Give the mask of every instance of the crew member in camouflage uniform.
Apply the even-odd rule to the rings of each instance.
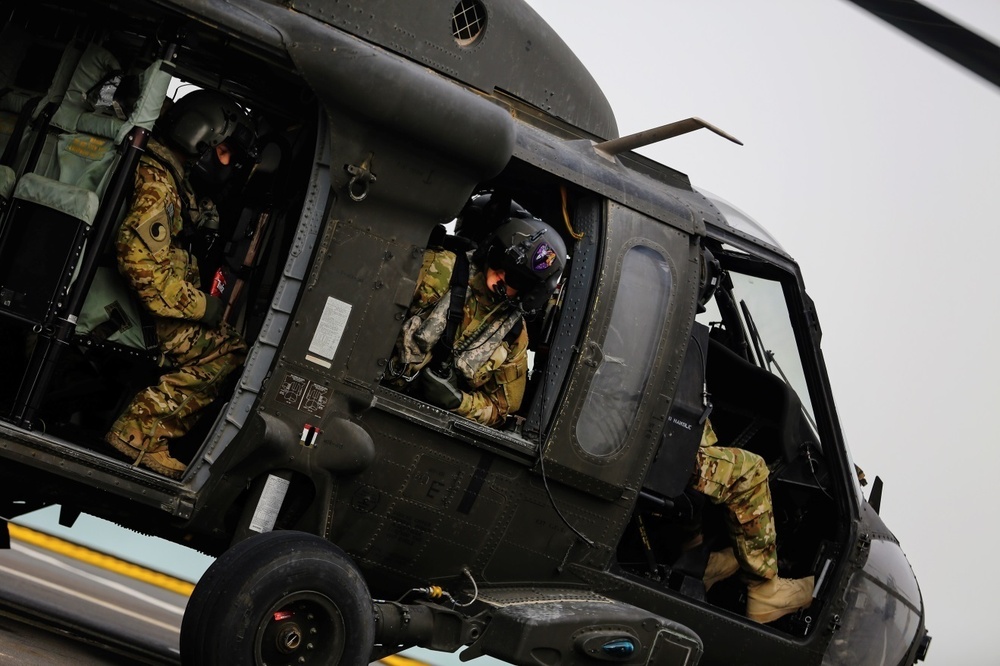
[[[769,471],[765,462],[759,455],[740,448],[720,446],[710,421],[706,420],[689,487],[703,494],[713,503],[725,505],[730,537],[735,548],[711,554],[705,573],[706,587],[742,569],[747,580],[747,616],[765,624],[811,604],[814,578],[787,579],[778,577],[775,524],[768,481]]]
[[[182,244],[184,224],[201,225],[217,214],[211,200],[196,198],[191,180],[202,196],[213,192],[234,174],[253,164],[256,154],[254,133],[244,110],[226,95],[213,91],[196,91],[184,97],[167,111],[137,168],[132,206],[118,233],[116,246],[119,269],[153,318],[164,365],[172,370],[161,376],[159,383],[140,392],[113,424],[105,439],[137,464],[173,478],[179,478],[186,466],[170,455],[169,442],[187,433],[197,420],[198,412],[216,398],[222,381],[244,361],[246,346],[237,332],[221,321],[225,303],[201,290],[196,258]]]
[[[475,252],[469,251],[464,258],[449,250],[427,250],[411,306],[389,367],[390,383],[431,403],[491,427],[502,423],[508,415],[520,408],[526,386],[528,337],[522,316],[528,304],[544,303],[559,279],[566,256],[564,241],[538,219],[511,218],[499,226]],[[454,341],[450,349],[444,341],[451,299],[452,277],[458,261],[468,261],[468,281],[461,323],[455,325]]]

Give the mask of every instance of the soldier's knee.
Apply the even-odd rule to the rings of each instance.
[[[760,455],[743,449],[739,449],[739,458],[738,467],[743,471],[741,476],[751,482],[751,485],[766,481],[769,475],[769,470],[765,461]]]

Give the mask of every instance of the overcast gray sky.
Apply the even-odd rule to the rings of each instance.
[[[688,174],[694,184],[726,198],[763,224],[802,265],[807,288],[816,302],[824,330],[823,346],[844,430],[855,458],[871,479],[879,474],[886,482],[881,514],[900,540],[921,584],[933,643],[928,664],[997,664],[994,600],[1000,598],[994,489],[1000,464],[1000,440],[991,424],[999,403],[998,286],[1000,271],[989,252],[1000,247],[1000,227],[994,199],[1000,168],[1000,91],[844,0],[698,0],[528,0],[584,61],[610,100],[623,135],[696,114],[742,139],[743,148],[702,131],[639,151]],[[939,0],[927,3],[1000,43],[1000,3],[995,0]]]

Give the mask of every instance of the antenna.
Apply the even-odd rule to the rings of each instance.
[[[707,129],[739,145],[744,145],[741,141],[723,130],[698,117],[692,117],[687,119],[678,121],[616,139],[608,140],[594,145],[595,150],[609,157],[630,150],[655,143],[691,132],[700,129]]]

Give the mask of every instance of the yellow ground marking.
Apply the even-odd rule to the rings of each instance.
[[[190,596],[194,588],[194,584],[140,566],[90,549],[35,530],[11,523],[9,529],[12,539],[56,553],[96,567],[122,575],[184,596]]]
[[[395,655],[386,657],[380,660],[380,663],[384,664],[387,666],[428,666],[426,662],[415,660],[408,658]]]
[[[189,597],[194,588],[193,584],[90,549],[26,527],[9,523],[9,529],[12,539],[50,551],[102,569],[106,570]],[[395,655],[382,658],[379,663],[389,666],[428,666],[425,662]]]

